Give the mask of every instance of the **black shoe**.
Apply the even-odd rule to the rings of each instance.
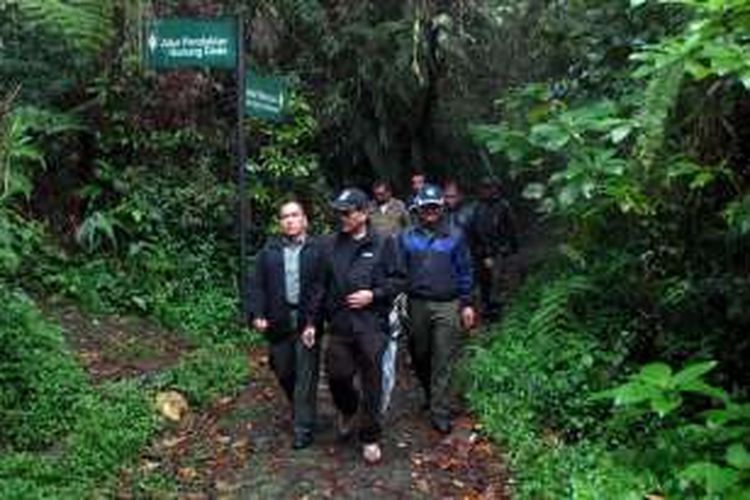
[[[337,429],[338,439],[341,441],[345,441],[349,439],[353,435],[354,429],[354,421],[356,414],[350,415],[346,415],[339,411],[337,418]]]
[[[308,432],[296,432],[293,439],[292,446],[293,450],[300,450],[309,447],[313,442],[313,437],[312,433]]]
[[[437,431],[441,433],[446,435],[452,433],[452,424],[449,418],[441,418],[433,417],[431,420],[432,427]]]

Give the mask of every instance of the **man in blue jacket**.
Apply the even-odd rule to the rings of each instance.
[[[443,219],[444,200],[440,188],[428,184],[423,187],[414,199],[414,206],[418,216],[418,224],[400,234],[398,240],[399,265],[407,277],[407,292],[409,300],[410,334],[410,348],[412,360],[418,378],[425,391],[432,425],[439,432],[446,434],[451,432],[452,426],[450,405],[451,372],[459,352],[461,328],[472,328],[475,320],[475,313],[470,301],[473,283],[471,257],[463,232],[458,227],[451,227]]]
[[[282,204],[279,210],[279,222],[282,235],[270,239],[257,256],[255,268],[248,286],[251,325],[257,330],[263,333],[270,344],[269,351],[270,365],[293,408],[294,437],[292,446],[295,450],[307,447],[312,443],[316,414],[316,396],[319,368],[319,348],[312,338],[302,336],[303,329],[309,316],[308,311],[313,286],[319,281],[321,252],[319,243],[307,234],[307,219],[301,203],[291,201]]]

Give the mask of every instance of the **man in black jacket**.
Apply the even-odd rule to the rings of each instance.
[[[380,409],[381,387],[381,359],[386,340],[380,324],[385,309],[392,303],[397,287],[388,277],[388,263],[393,261],[387,254],[392,251],[392,239],[378,235],[368,227],[368,198],[360,189],[350,188],[342,191],[331,205],[339,217],[340,230],[325,243],[322,278],[310,311],[309,327],[304,332],[306,336],[313,336],[315,330],[312,323],[322,312],[331,325],[325,357],[328,379],[335,406],[339,411],[339,431],[343,438],[350,433],[352,422],[361,405],[360,439],[363,444],[363,457],[369,463],[379,462],[381,455],[379,443],[382,430]],[[362,393],[355,388],[354,377],[359,372]]]
[[[502,197],[499,183],[492,178],[487,177],[482,180],[479,192],[480,197],[470,230],[471,234],[471,250],[473,255],[480,295],[482,309],[481,313],[484,319],[491,321],[498,319],[502,304],[498,303],[496,286],[502,271],[503,260],[518,251],[518,244],[514,219],[508,202]]]
[[[316,414],[316,395],[319,367],[319,347],[309,338],[303,338],[301,334],[306,323],[311,292],[320,272],[320,245],[307,234],[307,219],[302,205],[294,200],[280,205],[279,220],[282,236],[270,239],[257,256],[255,268],[248,287],[250,298],[250,317],[253,327],[264,334],[270,343],[270,364],[280,384],[292,405],[294,430],[293,449],[305,448],[312,443]]]

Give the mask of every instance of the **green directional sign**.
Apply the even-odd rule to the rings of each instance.
[[[181,18],[156,18],[147,23],[144,38],[144,59],[147,66],[158,69],[168,69],[194,67],[206,67],[230,69],[235,68],[237,61],[237,21],[232,18],[201,19]]]
[[[280,121],[284,119],[288,100],[286,85],[284,79],[279,77],[267,76],[262,76],[250,71],[246,72],[245,87],[245,115],[253,117],[273,121]]]

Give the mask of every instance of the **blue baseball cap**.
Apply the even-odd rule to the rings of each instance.
[[[431,184],[425,184],[416,195],[413,201],[414,206],[418,208],[431,205],[443,206],[444,204],[443,192],[438,186]]]

